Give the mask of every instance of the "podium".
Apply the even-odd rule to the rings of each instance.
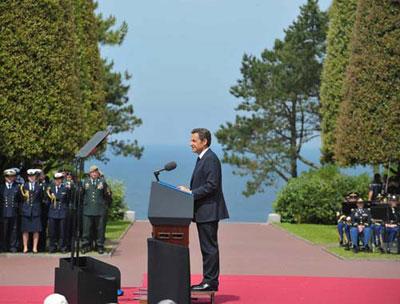
[[[148,304],[156,304],[163,300],[168,299],[180,304],[190,304],[190,275],[189,240],[189,226],[193,217],[194,200],[191,194],[181,191],[174,186],[161,182],[152,182],[151,189],[148,216],[153,228],[152,233],[152,237],[147,240],[148,244]]]

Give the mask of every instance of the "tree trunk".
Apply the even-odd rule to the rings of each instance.
[[[297,177],[297,138],[296,117],[296,100],[292,101],[292,106],[290,120],[290,135],[291,133],[290,140],[290,173],[293,178]]]

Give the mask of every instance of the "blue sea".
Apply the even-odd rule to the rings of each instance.
[[[193,154],[189,146],[171,146],[147,145],[145,149],[144,153],[141,159],[130,158],[117,156],[108,156],[110,160],[106,164],[95,161],[86,161],[85,166],[87,169],[93,163],[97,164],[108,178],[121,181],[125,184],[126,192],[126,201],[130,209],[136,212],[137,219],[147,219],[147,213],[151,182],[155,179],[152,171],[162,168],[164,164],[170,161],[176,161],[178,167],[174,170],[169,172],[162,172],[160,175],[160,180],[176,185],[188,185],[190,181],[191,175],[196,161],[197,155]],[[230,165],[222,164],[223,176],[223,189],[228,208],[230,215],[229,221],[240,222],[265,222],[269,213],[272,212],[272,204],[276,196],[277,192],[284,184],[281,180],[275,186],[266,188],[263,193],[259,193],[250,197],[245,197],[242,193],[245,188],[248,178],[232,174],[234,168]],[[303,150],[305,156],[312,161],[318,162],[320,155],[319,147],[315,145],[311,145]],[[370,172],[369,168],[360,168],[349,169],[345,172],[351,174],[358,174],[362,172]],[[221,148],[217,145],[212,148],[221,159],[223,154]],[[299,162],[299,172],[309,169]]]

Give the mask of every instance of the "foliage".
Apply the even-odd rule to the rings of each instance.
[[[317,167],[313,163],[305,159],[301,154],[302,145],[316,136],[316,132],[319,128],[319,103],[318,99],[322,61],[325,49],[325,35],[327,23],[326,13],[320,11],[316,0],[308,0],[306,4],[300,8],[300,15],[286,31],[284,41],[276,40],[272,50],[266,50],[262,53],[260,58],[250,55],[243,55],[241,72],[243,77],[231,89],[231,95],[243,100],[236,109],[238,113],[235,122],[222,125],[216,135],[224,150],[224,162],[234,165],[239,169],[236,174],[244,175],[248,174],[253,177],[247,184],[245,195],[251,195],[258,191],[263,191],[263,187],[273,184],[278,177],[286,181],[291,177],[297,177],[297,161],[301,161],[310,166]]]
[[[104,90],[106,94],[105,98],[106,104],[106,118],[107,124],[112,130],[111,134],[116,134],[124,132],[133,132],[136,128],[142,124],[142,120],[134,115],[134,109],[129,100],[128,93],[130,86],[125,83],[131,79],[131,75],[126,71],[122,73],[113,70],[114,62],[103,59],[101,63],[104,76]],[[97,22],[97,39],[100,44],[110,46],[122,44],[129,28],[124,21],[119,28],[114,29],[116,23],[116,19],[113,15],[106,18],[100,13],[96,16]],[[139,146],[137,140],[113,139],[109,141],[113,153],[117,155],[132,156],[140,158],[143,152],[143,147]]]
[[[128,73],[123,74],[113,71],[113,63],[102,59],[100,55],[99,44],[113,45],[122,43],[127,31],[126,23],[114,30],[115,18],[95,14],[96,5],[93,1],[79,0],[13,1],[5,0],[0,2],[0,128],[2,132],[0,139],[0,167],[12,166],[23,164],[27,167],[39,161],[45,171],[70,163],[78,149],[98,130],[111,126],[113,134],[133,131],[135,127],[141,124],[141,120],[135,116],[127,95],[129,88],[125,83],[130,77]],[[132,155],[139,158],[143,150],[136,142],[113,139],[109,142],[115,154]],[[105,145],[98,150],[98,157],[103,158]]]
[[[84,119],[84,113],[77,102],[80,98],[79,78],[76,72],[78,65],[75,54],[77,47],[77,43],[74,31],[74,18],[71,0],[59,1],[17,1],[5,0],[0,2],[0,114],[0,128],[2,134],[0,138],[0,166],[15,165],[27,159],[28,164],[37,159],[71,158],[87,135],[82,130]],[[68,136],[65,135],[68,128]]]
[[[340,164],[376,164],[400,161],[400,46],[400,2],[390,1],[359,0],[356,15],[355,25],[351,42],[351,54],[345,84],[344,100],[340,107],[336,135],[335,154]]]
[[[320,99],[321,103],[321,118],[322,155],[321,161],[327,163],[333,162],[333,150],[335,139],[335,132],[336,122],[338,114],[339,106],[343,99],[343,84],[345,77],[346,68],[348,64],[350,54],[349,47],[352,32],[355,19],[355,15],[357,4],[357,0],[334,0],[329,10],[329,28],[327,34],[327,46],[326,57],[324,61],[321,79]]]
[[[108,210],[108,219],[111,220],[119,220],[123,219],[124,213],[124,212],[128,210],[127,203],[126,205],[125,198],[125,187],[123,182],[114,180],[107,180],[107,184],[108,184],[111,190],[112,194],[112,202],[111,206]]]
[[[341,203],[345,195],[351,191],[356,191],[360,193],[365,200],[367,198],[367,194],[369,182],[369,177],[365,174],[358,176],[349,176],[342,174],[336,166],[330,165],[317,170],[313,170],[301,174],[298,178],[292,179],[280,190],[274,203],[274,208],[276,212],[280,214],[284,222],[300,223],[333,224],[336,220],[335,214],[341,207]]]

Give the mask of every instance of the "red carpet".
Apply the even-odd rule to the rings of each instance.
[[[216,296],[216,303],[257,304],[280,303],[278,304],[307,303],[329,304],[346,303],[400,303],[400,279],[379,279],[357,278],[325,278],[319,277],[247,276],[221,276],[220,290]],[[0,286],[0,304],[11,304],[28,303],[41,304],[46,296],[52,292],[52,287],[44,286]],[[133,293],[137,288],[124,288],[125,296],[120,298],[120,303],[138,303],[133,300]],[[193,275],[192,282],[197,283],[200,277]]]

